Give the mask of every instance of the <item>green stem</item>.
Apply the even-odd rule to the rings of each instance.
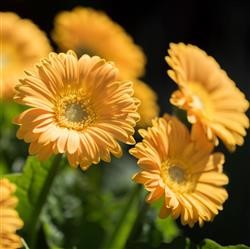
[[[29,249],[29,248],[24,239],[21,238],[22,243],[25,249]]]
[[[50,190],[58,171],[59,170],[62,157],[62,154],[57,154],[59,155],[56,155],[53,161],[48,175],[41,191],[41,192],[40,196],[38,200],[39,200],[34,208],[34,212],[30,220],[27,230],[29,240],[28,241],[31,249],[35,248],[37,237],[38,229],[40,224],[39,221],[40,216],[43,208],[45,204]]]
[[[128,238],[128,242],[132,242],[136,239],[134,238],[138,238],[138,237],[142,231],[142,227],[145,221],[147,213],[149,209],[150,206],[144,199],[139,209],[141,211],[139,211],[133,226],[131,230],[131,232]]]
[[[138,204],[140,200],[141,196],[140,194],[141,188],[141,186],[137,184],[131,192],[127,200],[126,204],[120,214],[120,216],[116,225],[111,235],[104,244],[103,249],[121,249],[125,247],[127,240],[134,225],[134,221],[136,220],[138,209]]]

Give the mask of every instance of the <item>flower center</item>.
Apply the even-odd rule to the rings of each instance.
[[[204,109],[204,105],[200,97],[195,95],[194,97],[193,95],[193,106],[198,109],[202,109],[200,110]]]
[[[184,162],[174,159],[171,159],[164,161],[161,166],[161,176],[165,184],[175,192],[181,193],[192,192],[196,185],[197,179],[197,177],[191,173],[189,169],[185,167]]]
[[[199,115],[201,115],[206,118],[210,120],[213,116],[213,104],[209,95],[205,88],[200,84],[195,82],[189,82],[189,86],[191,90],[192,94],[192,100],[190,104],[191,108]]]
[[[68,105],[65,110],[65,116],[68,121],[73,122],[79,122],[83,121],[86,116],[88,115],[85,109],[84,110],[84,106],[78,103],[77,104],[73,103]]]
[[[183,169],[182,169],[178,166],[172,166],[168,169],[168,173],[171,179],[176,182],[178,183],[182,183],[185,179],[185,173]]]
[[[64,127],[80,131],[92,124],[96,119],[96,115],[93,109],[90,99],[85,92],[81,90],[75,91],[71,91],[73,90],[68,91],[61,95],[61,98],[58,99],[55,105],[55,109],[56,117],[58,125]]]

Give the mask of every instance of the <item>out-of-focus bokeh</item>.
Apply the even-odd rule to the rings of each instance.
[[[173,111],[169,101],[170,94],[177,88],[166,74],[167,65],[164,59],[170,42],[181,42],[190,43],[198,46],[214,57],[227,72],[245,94],[249,101],[250,97],[250,2],[229,0],[219,1],[140,1],[136,2],[124,1],[90,1],[70,0],[52,1],[0,0],[0,10],[16,12],[21,17],[30,19],[49,35],[53,28],[53,20],[57,13],[63,10],[70,10],[77,6],[83,6],[92,7],[106,12],[111,18],[122,26],[134,39],[137,44],[141,46],[147,57],[146,73],[143,79],[157,92],[161,113]],[[191,229],[185,226],[184,233],[197,243],[204,238],[210,238],[222,244],[237,244],[241,243],[250,244],[250,169],[249,165],[250,153],[250,139],[248,131],[244,146],[237,148],[236,153],[231,154],[221,147],[226,156],[225,171],[230,177],[230,182],[228,186],[229,198],[224,207],[224,211],[219,214],[211,224],[207,224],[201,229],[197,227]],[[66,183],[71,186],[71,177],[62,175]],[[96,216],[99,214],[88,210],[84,210],[91,215]],[[96,199],[90,197],[89,201],[95,206]],[[66,201],[62,200],[62,206],[67,205]],[[103,212],[111,212],[114,207],[109,210],[103,210]],[[56,44],[51,40],[52,45],[57,49]],[[53,197],[50,201],[53,208]],[[13,149],[14,155],[19,153]],[[17,160],[16,167],[20,164]],[[115,185],[107,188],[115,188]],[[90,185],[89,188],[97,188]],[[75,205],[81,205],[75,201]],[[107,167],[106,171],[111,171]],[[97,232],[94,227],[93,232]],[[126,176],[129,180],[130,175]],[[73,190],[77,192],[78,188]],[[68,215],[70,220],[70,211]],[[90,234],[92,229],[90,225]],[[112,198],[108,196],[104,198]]]

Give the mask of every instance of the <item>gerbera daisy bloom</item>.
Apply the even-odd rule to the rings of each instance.
[[[20,218],[15,208],[17,204],[18,200],[17,199],[13,194],[14,193],[16,188],[14,184],[10,183],[7,179],[3,178],[5,179],[0,179],[0,249],[12,249],[21,248],[22,246],[21,238],[16,234],[17,230],[22,228],[23,226],[23,222]]]
[[[246,130],[249,126],[249,120],[244,112],[248,109],[249,103],[245,98],[244,94],[237,88],[235,84],[220,67],[216,61],[196,46],[180,43],[178,44],[170,44],[169,54],[166,58],[167,62],[172,69],[168,71],[169,76],[178,84],[179,89],[172,94],[170,101],[172,104],[187,111],[188,119],[190,123],[194,124],[201,123],[206,134],[209,140],[213,140],[217,146],[218,143],[217,136],[222,140],[229,150],[234,150],[237,145],[242,145],[244,141],[243,137],[246,135]]]
[[[140,107],[139,105],[138,111],[140,115],[140,120],[137,124],[137,127],[144,128],[148,127],[148,126],[152,125],[152,119],[158,116],[159,112],[159,107],[157,103],[157,96],[153,89],[151,88],[145,83],[139,80],[133,80],[134,86],[133,84],[134,90],[134,96],[140,100],[141,102]]]
[[[52,36],[61,50],[65,51],[69,49],[74,49],[79,56],[83,54],[97,55],[110,61],[114,61],[120,71],[120,75],[125,79],[131,78],[129,79],[140,77],[144,72],[144,68],[146,59],[140,47],[135,44],[132,38],[125,31],[122,27],[110,19],[104,12],[95,10],[91,8],[77,7],[70,11],[66,11],[59,13],[55,20],[55,28]]]
[[[22,19],[14,13],[10,12],[0,12],[0,23],[1,27],[0,32],[1,41],[0,64],[1,80],[0,85],[1,97],[7,99],[11,98],[14,93],[14,87],[18,81],[19,77],[21,77],[24,69],[30,67],[37,61],[42,57],[46,56],[51,50],[51,48],[44,32],[43,32],[34,24],[30,20]]]
[[[162,118],[157,118],[153,120],[153,126],[145,130],[138,130],[143,138],[142,142],[136,144],[135,148],[130,149],[130,153],[138,159],[138,164],[141,169],[140,173],[134,174],[133,180],[140,184],[144,184],[146,190],[150,192],[146,200],[151,203],[163,197],[163,205],[160,212],[160,217],[163,218],[169,215],[176,219],[180,216],[183,225],[187,224],[192,227],[197,221],[201,225],[206,221],[211,221],[220,209],[222,211],[222,205],[228,196],[226,191],[222,186],[228,183],[228,177],[222,173],[222,166],[224,162],[224,156],[220,153],[211,153],[213,146],[208,141],[201,130],[196,129],[190,134],[187,128],[179,121],[175,118],[165,116]]]
[[[97,164],[101,159],[108,162],[110,161],[110,152],[117,157],[121,156],[122,151],[117,141],[132,144],[135,142],[133,137],[134,127],[139,119],[139,114],[136,112],[138,107],[139,101],[133,97],[133,89],[132,82],[128,81],[116,81],[118,70],[114,65],[97,56],[91,57],[85,54],[78,60],[73,50],[66,53],[62,53],[58,54],[54,53],[50,53],[48,58],[43,60],[37,66],[36,70],[32,71],[26,72],[26,76],[16,88],[17,92],[15,99],[18,103],[32,107],[19,115],[15,120],[20,127],[17,133],[18,138],[30,143],[29,152],[38,156],[41,160],[46,159],[53,154],[62,153],[66,154],[71,165],[76,167],[79,163],[82,169],[87,169],[92,163]]]

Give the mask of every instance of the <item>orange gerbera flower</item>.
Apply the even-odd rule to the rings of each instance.
[[[1,41],[0,62],[0,70],[1,74],[0,85],[0,98],[8,99],[13,97],[14,93],[14,86],[18,83],[18,79],[22,76],[24,69],[32,66],[37,61],[42,57],[46,56],[51,50],[48,39],[44,33],[33,23],[29,20],[25,19],[21,19],[19,16],[14,13],[10,12],[0,12],[0,23],[1,27],[0,32]]]
[[[92,163],[97,164],[101,159],[108,162],[110,161],[110,152],[117,157],[121,156],[122,152],[121,148],[117,141],[132,144],[135,142],[133,137],[134,127],[139,119],[139,115],[136,111],[138,107],[139,101],[133,97],[133,91],[132,82],[128,81],[116,81],[118,71],[114,65],[102,59],[97,56],[91,57],[84,55],[78,61],[76,56],[71,50],[66,54],[62,53],[58,54],[52,52],[47,59],[42,60],[35,71],[26,72],[26,76],[16,88],[17,92],[15,100],[19,103],[33,107],[18,116],[15,121],[20,127],[17,133],[17,137],[31,143],[29,149],[30,154],[38,155],[38,159],[46,159],[53,154],[62,153],[66,153],[69,161],[72,166],[80,165],[83,169],[88,168]]]
[[[196,46],[181,43],[177,44],[170,44],[169,55],[165,59],[172,69],[168,71],[169,76],[178,84],[179,90],[175,91],[172,95],[170,102],[178,107],[187,111],[188,119],[190,123],[195,124],[200,123],[209,140],[213,140],[217,144],[218,142],[217,137],[219,137],[230,150],[234,150],[237,145],[242,145],[244,141],[243,137],[246,135],[246,130],[249,126],[249,120],[244,112],[248,109],[249,103],[245,98],[243,93],[237,88],[235,84],[220,67],[214,59]]]
[[[13,196],[13,192],[14,193],[16,188],[14,184],[12,184],[6,179],[0,179],[0,249],[13,249],[20,248],[22,247],[22,243],[20,237],[16,234],[16,230],[20,229],[23,227],[23,223],[15,209],[16,206],[18,201],[16,197]]]
[[[224,162],[224,156],[220,153],[216,153],[210,154],[213,148],[212,144],[208,143],[200,129],[193,130],[191,135],[186,127],[179,121],[166,115],[164,118],[158,118],[153,121],[153,127],[139,131],[143,138],[142,142],[136,144],[135,148],[131,149],[130,153],[139,159],[138,164],[142,170],[132,178],[138,183],[143,184],[150,193],[147,197],[147,201],[151,203],[163,197],[164,202],[160,212],[160,217],[164,218],[169,215],[176,219],[180,216],[183,225],[187,224],[192,227],[197,221],[201,225],[206,221],[211,221],[218,212],[218,210],[222,210],[222,205],[228,196],[226,191],[222,186],[228,183],[228,177],[222,173],[222,166]]]
[[[144,73],[144,68],[146,60],[145,56],[140,47],[135,44],[133,40],[122,27],[109,18],[104,12],[95,10],[91,8],[77,7],[70,11],[65,11],[58,14],[55,19],[55,28],[53,34],[53,38],[63,51],[70,49],[74,49],[79,56],[85,53],[93,55],[97,55],[110,61],[114,61],[120,72],[121,79],[131,79],[139,77]]]

